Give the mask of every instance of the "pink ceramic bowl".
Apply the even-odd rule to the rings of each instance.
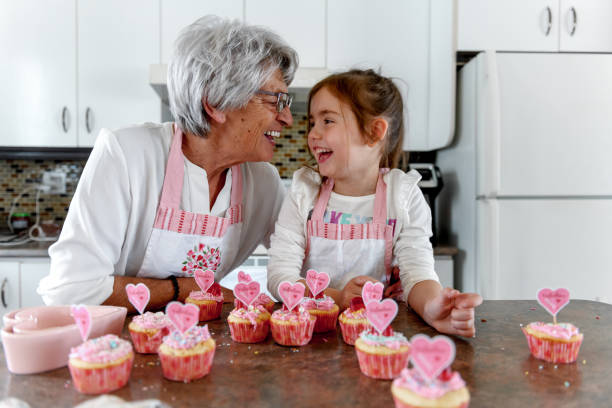
[[[70,306],[41,306],[21,309],[7,313],[3,317],[4,326],[1,332],[1,337],[8,369],[12,374],[32,374],[67,366],[70,349],[82,343],[81,337],[70,311]],[[95,338],[107,334],[121,335],[127,311],[125,307],[103,306],[87,306],[91,314],[92,319],[91,330],[89,338]]]

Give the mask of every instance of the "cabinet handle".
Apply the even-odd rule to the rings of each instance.
[[[62,110],[62,116],[61,114],[62,124],[62,128],[65,133],[69,132],[68,131],[68,125],[67,121],[68,109],[65,105]]]
[[[7,308],[8,306],[6,302],[5,295],[5,287],[8,282],[7,278],[4,278],[0,291],[0,296],[2,304],[4,308]]]
[[[91,110],[88,106],[85,112],[85,124],[87,133],[91,133],[91,126],[90,122]]]
[[[572,25],[569,33],[571,37],[572,36],[573,36],[576,30],[577,24],[577,13],[574,7],[572,7],[571,6],[570,11],[572,14]]]
[[[549,5],[546,7],[547,17],[547,25],[545,33],[545,36],[548,36],[550,33],[552,26],[552,11]]]

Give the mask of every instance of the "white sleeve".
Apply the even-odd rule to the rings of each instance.
[[[426,280],[440,281],[434,269],[433,249],[430,240],[432,234],[431,225],[431,214],[430,209],[425,199],[414,178],[411,174],[403,174],[399,189],[396,193],[396,199],[400,200],[398,207],[400,208],[401,228],[398,238],[394,245],[393,251],[399,265],[400,273],[400,279],[402,283],[404,300],[408,298],[410,291],[416,283]]]
[[[284,199],[286,194],[286,191],[278,172],[277,167],[271,167],[274,173],[272,177],[273,180],[276,180],[276,188],[274,192],[275,196],[272,207],[272,213],[269,219],[267,231],[263,239],[262,243],[265,247],[269,249],[271,244],[271,236],[274,231],[276,222],[283,204]]]
[[[113,275],[115,265],[119,259],[130,213],[131,197],[126,159],[114,134],[104,128],[100,133],[90,156],[86,164],[74,195],[59,239],[49,250],[51,261],[50,274],[41,280],[38,291],[47,305],[84,303],[82,304],[101,304],[112,294],[114,281]]]
[[[312,201],[312,187],[303,183],[304,171],[298,170],[294,176],[292,186],[283,203],[276,223],[274,232],[271,237],[271,246],[269,252],[269,260],[267,272],[268,282],[268,289],[276,299],[280,299],[277,289],[282,281],[294,282],[300,279],[300,274],[305,256],[306,240],[305,226],[309,207]]]

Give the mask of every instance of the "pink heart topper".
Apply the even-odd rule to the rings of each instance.
[[[287,281],[285,281],[280,283],[278,291],[279,291],[279,294],[285,305],[290,311],[301,302],[304,296],[305,290],[305,286],[299,282],[292,284]]]
[[[165,311],[167,316],[182,334],[198,323],[199,319],[199,308],[193,304],[184,304],[174,301],[167,304]]]
[[[362,291],[362,299],[366,305],[371,301],[377,301],[382,299],[383,295],[384,285],[380,282],[373,283],[369,281],[364,284]]]
[[[570,300],[570,294],[568,289],[564,288],[560,288],[554,291],[548,288],[542,288],[537,293],[537,299],[540,305],[548,311],[552,316],[556,316],[558,312],[568,304]]]
[[[366,317],[374,328],[381,334],[382,334],[391,323],[397,314],[398,310],[398,306],[396,302],[391,299],[386,299],[382,301],[376,300],[372,300],[365,305],[366,309]]]
[[[237,298],[248,307],[259,295],[260,291],[260,283],[253,281],[250,282],[246,283],[241,282],[235,285],[233,292],[236,298]]]
[[[410,358],[414,365],[423,376],[429,380],[433,380],[447,367],[451,365],[455,358],[456,349],[452,340],[445,336],[438,335],[433,338],[423,334],[417,334],[411,338],[410,343],[411,343]]]
[[[242,271],[239,271],[238,274],[238,282],[243,283],[247,283],[252,281],[252,277],[248,274]]]
[[[126,285],[125,289],[128,297],[129,302],[133,305],[140,314],[144,314],[143,313],[150,299],[150,291],[148,287],[143,283],[139,283],[136,285],[130,283]]]
[[[71,314],[75,320],[76,324],[78,328],[82,339],[85,342],[89,336],[91,329],[91,315],[89,311],[85,305],[71,305]]]
[[[313,297],[315,297],[327,288],[330,282],[330,276],[325,272],[318,272],[312,269],[309,269],[306,274],[306,282],[311,293]]]
[[[209,269],[204,270],[200,269],[196,269],[194,273],[194,278],[197,284],[203,292],[207,292],[210,287],[212,286],[215,281],[214,272]]]

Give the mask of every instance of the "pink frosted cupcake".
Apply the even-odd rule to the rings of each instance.
[[[183,333],[175,330],[165,337],[158,351],[164,377],[170,380],[188,382],[203,377],[209,373],[212,365],[215,351],[215,342],[210,335],[207,326],[194,326]]]
[[[576,361],[583,338],[583,334],[579,333],[579,329],[570,323],[560,323],[556,324],[552,323],[534,322],[521,329],[526,337],[531,354],[535,357],[553,363],[572,363]]]
[[[418,370],[414,368],[409,369],[405,367],[402,371],[400,376],[393,381],[391,389],[396,408],[419,408],[423,407],[432,408],[438,407],[443,408],[467,408],[469,404],[470,396],[465,383],[458,372],[453,372],[448,368],[436,378],[431,380],[424,378]]]
[[[255,306],[262,306],[270,313],[272,313],[274,309],[275,303],[272,299],[272,298],[267,295],[264,293],[260,293],[258,297],[255,300],[253,304]]]
[[[185,301],[185,303],[190,303],[195,305],[200,309],[199,317],[199,321],[207,321],[216,319],[220,317],[222,310],[224,299],[220,284],[214,282],[207,291],[192,291],[189,296]]]
[[[410,351],[410,342],[400,333],[395,332],[389,327],[381,335],[373,330],[362,332],[355,342],[355,348],[360,368],[363,374],[370,377],[378,379],[393,379],[399,375],[408,362]]]
[[[316,298],[305,298],[301,305],[305,309],[313,316],[316,318],[314,330],[315,333],[320,333],[335,330],[339,312],[339,308],[331,297],[324,295],[322,297]]]
[[[351,300],[350,307],[343,312],[338,319],[340,326],[343,339],[348,345],[354,345],[356,340],[362,332],[371,329],[372,327],[366,317],[366,313],[365,306],[361,297],[356,297]]]
[[[78,346],[71,349],[68,365],[75,388],[81,393],[90,394],[98,394],[112,392],[126,385],[129,379],[134,358],[134,354],[130,343],[114,335],[107,335],[89,340]]]
[[[255,343],[263,341],[266,339],[270,329],[270,314],[262,305],[244,307],[243,303],[237,300],[236,303],[240,305],[231,311],[228,317],[228,322],[230,329],[232,339],[237,342],[244,343]]]
[[[300,306],[291,312],[285,308],[275,311],[272,315],[270,321],[272,335],[275,341],[279,344],[289,346],[303,346],[311,341],[316,319],[306,310]]]
[[[128,327],[132,340],[134,348],[136,352],[145,354],[150,353],[157,353],[157,349],[161,344],[165,336],[169,334],[172,324],[163,312],[147,312],[142,315],[134,316]]]

